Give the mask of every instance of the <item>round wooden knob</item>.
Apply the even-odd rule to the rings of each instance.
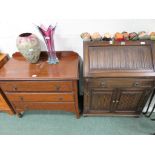
[[[61,101],[64,99],[61,97],[58,99]]]
[[[13,90],[16,91],[18,90],[17,86],[13,86]]]
[[[25,99],[21,96],[19,97],[22,102],[23,100]]]
[[[59,91],[60,90],[60,86],[55,86],[56,91]]]

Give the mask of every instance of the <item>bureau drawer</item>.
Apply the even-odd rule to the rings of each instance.
[[[88,82],[88,87],[101,87],[105,88],[103,87],[107,88],[122,87],[129,87],[142,88],[153,87],[154,85],[154,80],[150,79],[110,79],[99,78],[95,79],[89,79]]]
[[[37,92],[51,91],[56,92],[67,92],[72,91],[72,81],[13,81],[15,82],[9,81],[11,82],[0,82],[0,85],[3,91],[10,92],[34,92],[32,91]]]
[[[74,97],[73,93],[6,93],[7,98],[12,102],[16,101],[21,102],[70,102],[74,101]]]

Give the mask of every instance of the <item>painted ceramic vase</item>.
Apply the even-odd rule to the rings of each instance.
[[[150,39],[154,41],[155,41],[155,32],[151,32],[150,35]]]
[[[91,35],[87,32],[85,32],[80,35],[84,42],[85,41],[91,41]]]
[[[101,41],[102,39],[102,37],[99,32],[96,32],[92,34],[91,37],[93,41]]]
[[[138,40],[138,34],[136,32],[133,32],[129,33],[129,40],[134,40],[132,41]]]
[[[21,34],[17,37],[16,44],[19,51],[23,56],[25,59],[31,63],[37,63],[39,59],[41,51],[41,49],[39,39],[36,37],[37,36],[31,33],[23,33]]]
[[[129,40],[129,36],[128,32],[124,31],[123,32],[122,31],[123,37],[125,41]]]
[[[142,31],[138,33],[138,36],[139,40],[146,40],[150,39],[150,36],[144,31]]]
[[[116,32],[114,38],[116,41],[124,41],[124,37],[122,33]]]
[[[111,41],[112,39],[112,35],[109,33],[105,33],[102,37],[104,41]]]

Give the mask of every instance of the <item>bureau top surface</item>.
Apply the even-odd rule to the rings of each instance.
[[[78,67],[79,61],[79,57],[77,53],[70,51],[60,51],[62,52],[57,52],[57,55],[59,59],[59,63],[57,64],[48,64],[47,59],[47,52],[42,52],[39,60],[38,63],[34,64],[32,64],[26,61],[24,57],[18,52],[14,53],[12,57],[0,70],[0,80],[72,80],[77,79],[79,78]]]

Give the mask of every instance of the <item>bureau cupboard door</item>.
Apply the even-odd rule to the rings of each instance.
[[[90,98],[89,102],[90,100],[89,106],[90,112],[102,113],[103,112],[111,112],[112,108],[112,105],[115,99],[115,94],[116,94],[115,90],[105,90],[107,89],[101,90],[91,89],[90,94]]]
[[[118,96],[115,102],[115,107],[114,111],[117,112],[127,112],[131,113],[133,112],[140,113],[143,108],[144,104],[144,102],[148,101],[145,99],[148,98],[148,93],[149,95],[150,90],[148,91],[143,89],[141,90],[133,90],[123,89],[118,92]]]

